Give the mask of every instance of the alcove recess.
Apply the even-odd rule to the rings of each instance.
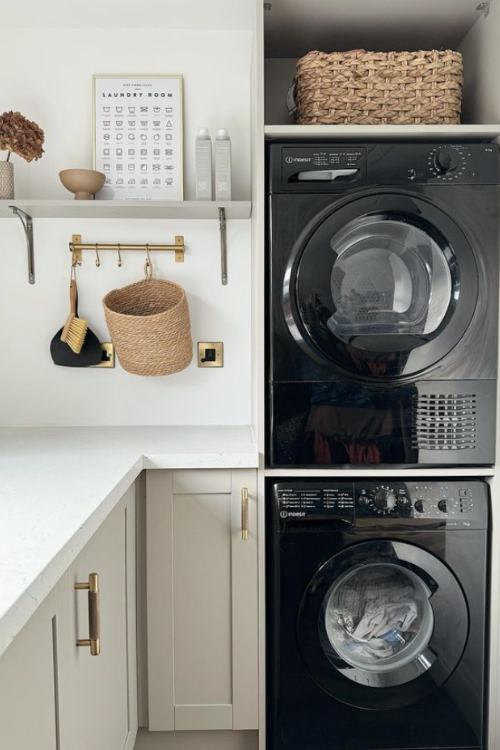
[[[336,0],[309,0],[306,4],[299,0],[273,0],[264,4],[264,42],[265,134],[267,138],[316,138],[359,139],[378,138],[383,139],[496,140],[500,134],[500,90],[497,84],[497,71],[500,66],[500,46],[497,41],[500,30],[500,0],[420,0],[417,4],[411,0]],[[306,126],[296,125],[287,109],[287,92],[293,80],[296,60],[311,50],[348,50],[357,48],[378,51],[432,49],[451,49],[460,51],[464,57],[464,95],[461,124],[438,126],[413,125],[401,126],[312,125]]]

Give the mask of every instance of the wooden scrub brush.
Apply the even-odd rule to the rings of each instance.
[[[75,269],[72,266],[72,271],[70,285],[70,312],[61,333],[60,340],[68,345],[72,351],[76,354],[80,353],[84,344],[88,329],[88,322],[78,317],[77,309],[78,297]]]

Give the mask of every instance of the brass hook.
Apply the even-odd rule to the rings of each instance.
[[[121,246],[119,242],[117,247],[118,247],[117,251],[118,257],[118,267],[122,267],[122,263],[121,252],[120,250]]]
[[[95,247],[96,261],[95,260],[96,267],[100,267],[101,264],[98,249],[98,245],[99,244],[95,243]]]
[[[151,279],[153,275],[153,267],[149,252],[149,244],[146,244],[145,248],[146,250],[146,259],[144,267],[144,271],[145,273],[146,279]]]

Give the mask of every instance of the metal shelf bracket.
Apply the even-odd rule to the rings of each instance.
[[[222,285],[228,285],[227,260],[227,242],[226,219],[225,207],[218,207],[219,221],[220,237],[221,259],[221,281]]]
[[[25,234],[27,246],[28,274],[28,280],[30,284],[35,284],[34,250],[33,229],[33,224],[32,217],[24,211],[13,205],[8,206],[13,212],[13,214],[19,218],[23,227]]]

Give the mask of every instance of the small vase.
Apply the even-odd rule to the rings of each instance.
[[[4,161],[0,161],[0,199],[14,199],[14,165],[10,162]]]

